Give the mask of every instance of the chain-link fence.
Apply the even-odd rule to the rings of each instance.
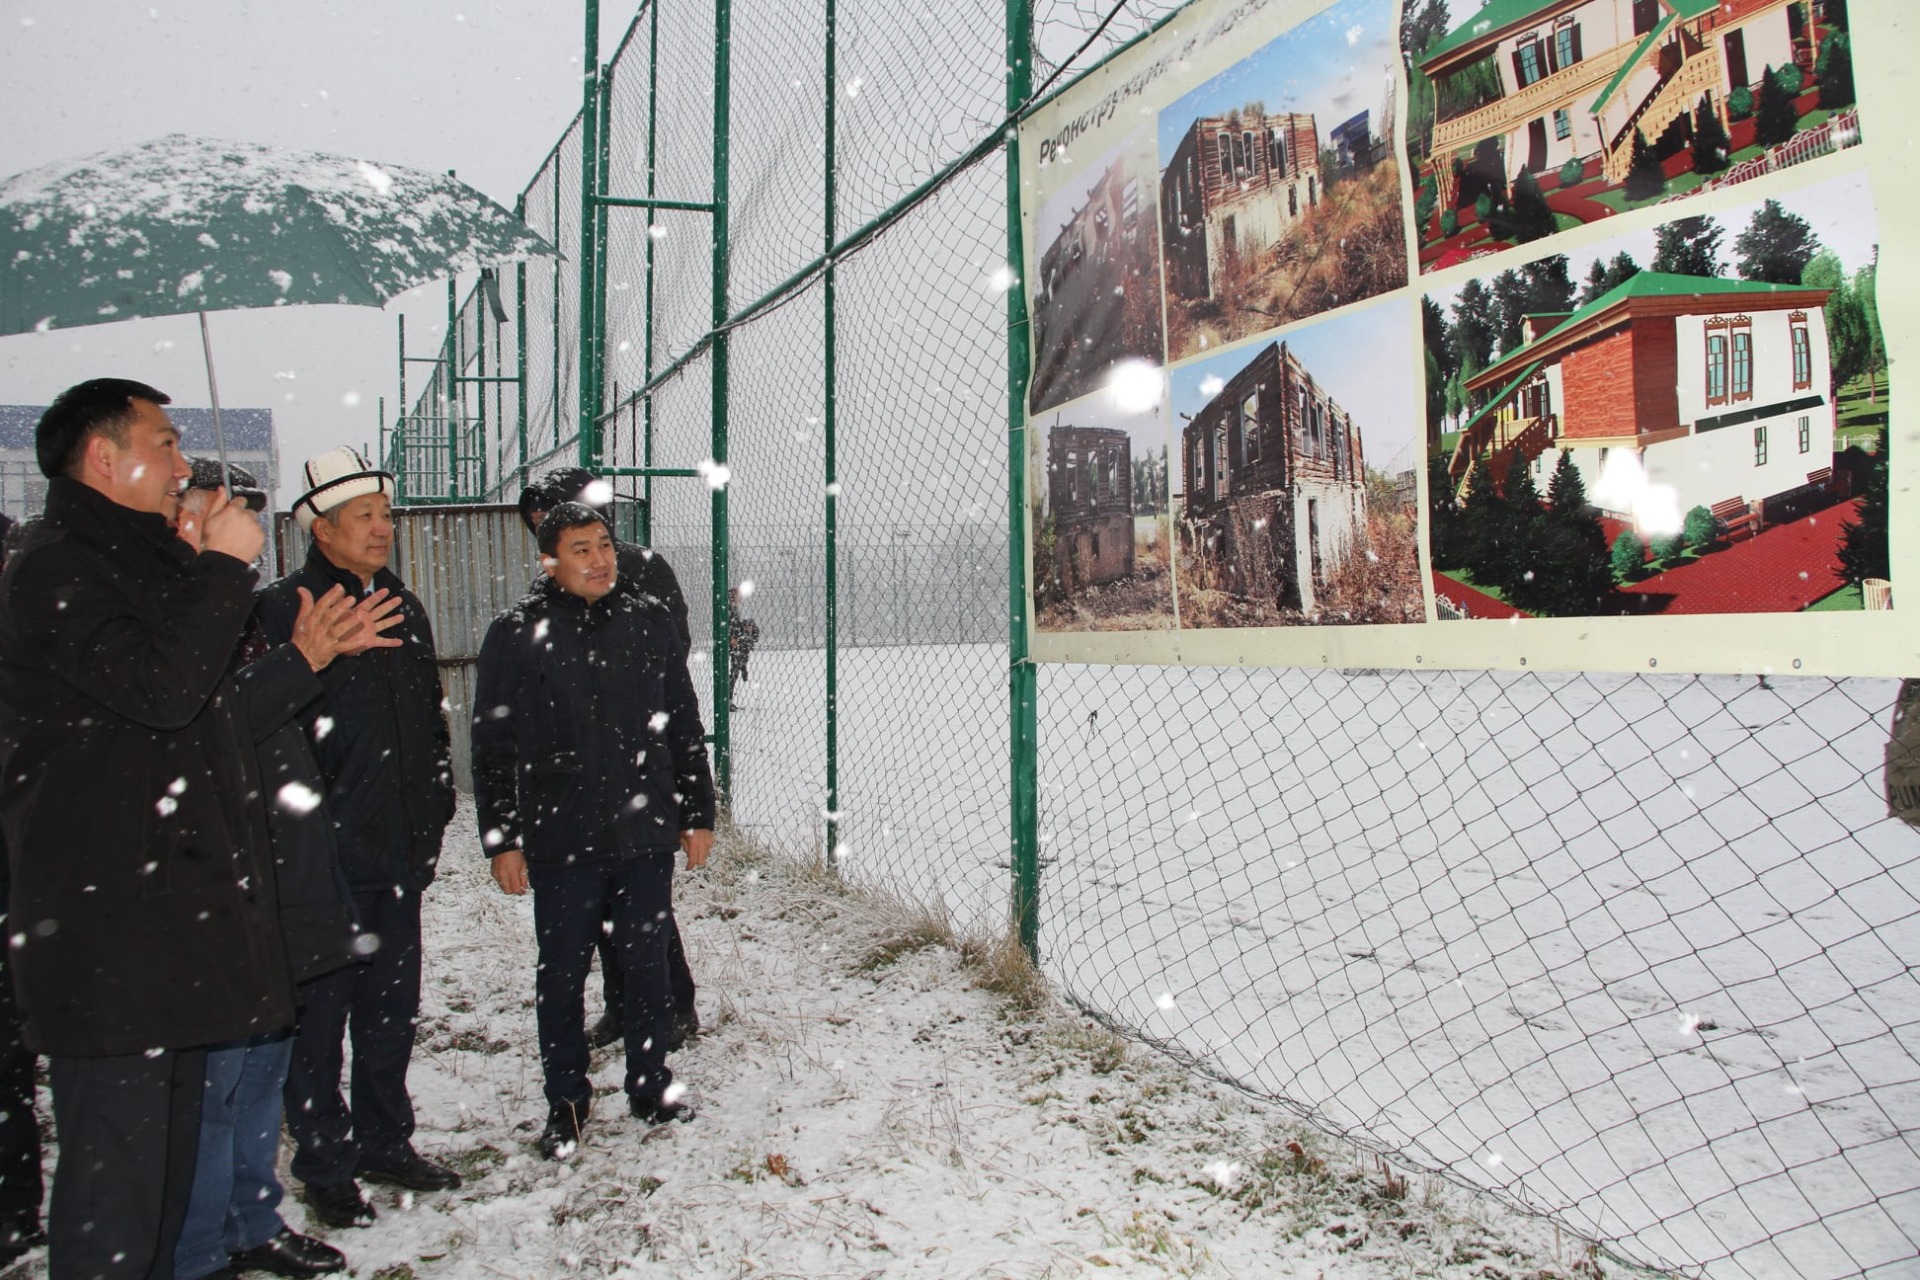
[[[1367,1146],[1545,1213],[1629,1260],[1717,1277],[1911,1275],[1920,1234],[1920,835],[1888,817],[1878,783],[1894,687],[1889,681],[1051,666],[1039,671],[1039,950],[1047,975],[1088,1013]],[[389,456],[415,496],[509,499],[531,469],[580,459],[582,354],[600,361],[589,451],[646,510],[645,532],[679,572],[699,638],[714,634],[715,565],[740,586],[762,637],[731,697],[698,638],[694,671],[731,758],[734,821],[781,846],[833,855],[843,874],[944,903],[964,927],[1005,928],[1010,878],[1007,303],[993,276],[1009,260],[1004,152],[1007,6],[978,0],[919,7],[863,0],[727,12],[723,0],[662,0],[642,8],[611,64],[598,118],[578,117],[525,192],[525,216],[566,254],[500,277],[505,325],[467,298],[427,394],[409,409]],[[1052,87],[1168,15],[1173,4],[1041,0],[1031,12],[1035,86]],[[600,304],[581,308],[582,192],[623,202],[604,205]]]

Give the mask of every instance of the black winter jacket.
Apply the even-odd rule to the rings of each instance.
[[[314,757],[300,716],[322,698],[324,689],[302,653],[289,643],[268,648],[255,626],[236,684],[257,754],[270,825],[280,919],[294,983],[303,983],[354,962],[357,927],[351,895],[341,870],[330,815],[324,801],[327,785]]]
[[[421,891],[433,880],[443,832],[454,808],[449,736],[431,626],[423,606],[392,572],[383,569],[374,576],[373,588],[385,588],[400,597],[406,621],[388,634],[402,637],[404,645],[336,659],[317,675],[324,692],[305,728],[327,786],[325,801],[333,824],[341,868],[353,890],[374,890],[402,886]],[[297,587],[305,586],[317,598],[338,583],[356,598],[366,593],[357,575],[333,566],[315,547],[303,567],[260,592],[259,616],[266,639],[275,646],[289,642],[299,605]]]
[[[0,585],[0,810],[12,863],[13,973],[31,1045],[42,1053],[80,1057],[127,1055],[152,1048],[188,1048],[272,1031],[292,1022],[292,991],[276,910],[266,816],[252,743],[239,717],[229,667],[251,604],[254,571],[221,552],[193,553],[163,517],[124,507],[64,476],[50,482],[44,519],[6,566]]]
[[[544,580],[521,603],[492,623],[481,649],[474,704],[473,771],[484,851],[489,855],[520,847],[530,865],[563,865],[578,861],[608,861],[676,848],[680,831],[712,827],[714,792],[695,693],[669,612],[661,600],[619,589],[591,604]]]

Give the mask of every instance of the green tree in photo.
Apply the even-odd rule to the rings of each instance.
[[[1718,533],[1717,522],[1708,506],[1696,505],[1687,512],[1684,518],[1682,535],[1685,546],[1697,555],[1706,553],[1715,543]]]
[[[1753,215],[1747,227],[1735,241],[1734,248],[1740,276],[1748,280],[1782,284],[1798,284],[1808,263],[1821,246],[1806,219],[1788,212],[1776,200],[1769,198]]]
[[[1434,567],[1446,569],[1465,567],[1468,553],[1466,540],[1463,536],[1462,513],[1455,499],[1455,493],[1446,458],[1437,455],[1429,457],[1428,468],[1429,521],[1430,553]]]
[[[1630,583],[1636,579],[1644,566],[1646,549],[1638,535],[1631,529],[1624,529],[1614,540],[1610,554],[1610,565],[1613,576],[1620,583]]]
[[[1861,317],[1867,332],[1866,367],[1869,389],[1869,403],[1877,403],[1877,387],[1879,374],[1887,368],[1885,343],[1877,308],[1877,246],[1874,261],[1855,274],[1852,288],[1860,309]]]
[[[1542,238],[1556,232],[1558,223],[1533,173],[1524,171],[1512,184],[1509,238],[1522,243]]]
[[[1703,94],[1698,103],[1693,118],[1692,162],[1694,171],[1702,175],[1716,173],[1729,167],[1731,151],[1730,139],[1708,97]]]
[[[1659,158],[1641,130],[1635,127],[1630,166],[1623,184],[1623,190],[1627,199],[1635,201],[1651,200],[1665,193],[1667,180]]]
[[[1829,355],[1829,395],[1837,397],[1839,389],[1866,370],[1871,341],[1858,297],[1849,284],[1841,261],[1831,250],[1823,249],[1810,259],[1802,273],[1801,284],[1831,290],[1823,308]]]
[[[1550,567],[1539,561],[1537,532],[1543,512],[1539,491],[1532,477],[1530,463],[1518,450],[1510,455],[1501,497],[1501,512],[1498,531],[1501,550],[1495,561],[1501,574],[1491,579],[1511,599],[1516,591],[1523,593]]]
[[[1427,440],[1431,444],[1439,439],[1447,399],[1446,383],[1432,345],[1428,345],[1424,352],[1424,376]]]
[[[1797,125],[1797,115],[1792,100],[1782,87],[1773,68],[1768,66],[1759,83],[1755,113],[1755,140],[1761,147],[1771,147],[1784,142],[1791,137]]]
[[[1856,98],[1849,43],[1850,37],[1844,34],[1833,34],[1822,46],[1816,74],[1819,82],[1818,106],[1832,110],[1852,106]]]
[[[1880,431],[1864,494],[1860,502],[1857,520],[1844,526],[1838,557],[1844,574],[1850,582],[1860,583],[1869,578],[1891,579],[1888,540],[1889,519],[1888,432],[1884,425]]]
[[[1462,287],[1451,308],[1453,318],[1452,337],[1456,368],[1465,369],[1471,356],[1474,373],[1491,363],[1498,335],[1493,318],[1494,309],[1492,296],[1478,277],[1468,280]]]
[[[1661,273],[1715,277],[1720,273],[1718,258],[1723,231],[1710,216],[1700,215],[1681,218],[1657,227],[1655,256],[1649,269]]]
[[[1610,262],[1596,258],[1590,268],[1585,286],[1575,301],[1577,306],[1584,306],[1602,296],[1639,273],[1640,267],[1626,251],[1620,251]]]

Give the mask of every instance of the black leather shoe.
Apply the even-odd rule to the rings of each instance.
[[[701,1028],[700,1020],[696,1009],[690,1006],[685,1008],[677,1008],[672,1021],[672,1026],[667,1045],[668,1052],[680,1049],[687,1041],[699,1035]]]
[[[350,1179],[342,1184],[324,1186],[309,1184],[304,1185],[303,1197],[312,1217],[323,1225],[334,1228],[370,1227],[378,1216],[375,1208],[364,1196],[356,1182]]]
[[[318,1239],[297,1233],[283,1226],[282,1230],[260,1246],[230,1255],[229,1266],[234,1272],[261,1271],[302,1280],[345,1270],[347,1263],[341,1251]]]
[[[591,1098],[577,1104],[564,1103],[551,1107],[546,1124],[538,1140],[538,1150],[542,1157],[549,1160],[563,1160],[571,1156],[579,1144],[582,1131],[591,1111]]]
[[[688,1123],[696,1118],[696,1111],[691,1105],[678,1102],[667,1102],[657,1098],[630,1097],[630,1112],[633,1117],[651,1125],[658,1125],[675,1122]]]
[[[357,1171],[360,1178],[375,1184],[395,1186],[418,1192],[436,1192],[457,1189],[462,1185],[462,1178],[448,1166],[422,1156],[409,1149],[401,1159],[391,1163],[370,1165],[363,1162]]]
[[[610,1008],[597,1020],[591,1026],[588,1031],[588,1040],[590,1048],[599,1049],[618,1042],[623,1038],[623,1024],[617,1012]]]

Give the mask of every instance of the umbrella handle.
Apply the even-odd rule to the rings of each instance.
[[[225,441],[208,323],[205,311],[198,312],[207,372],[213,420],[222,479],[231,497],[232,478]]]

